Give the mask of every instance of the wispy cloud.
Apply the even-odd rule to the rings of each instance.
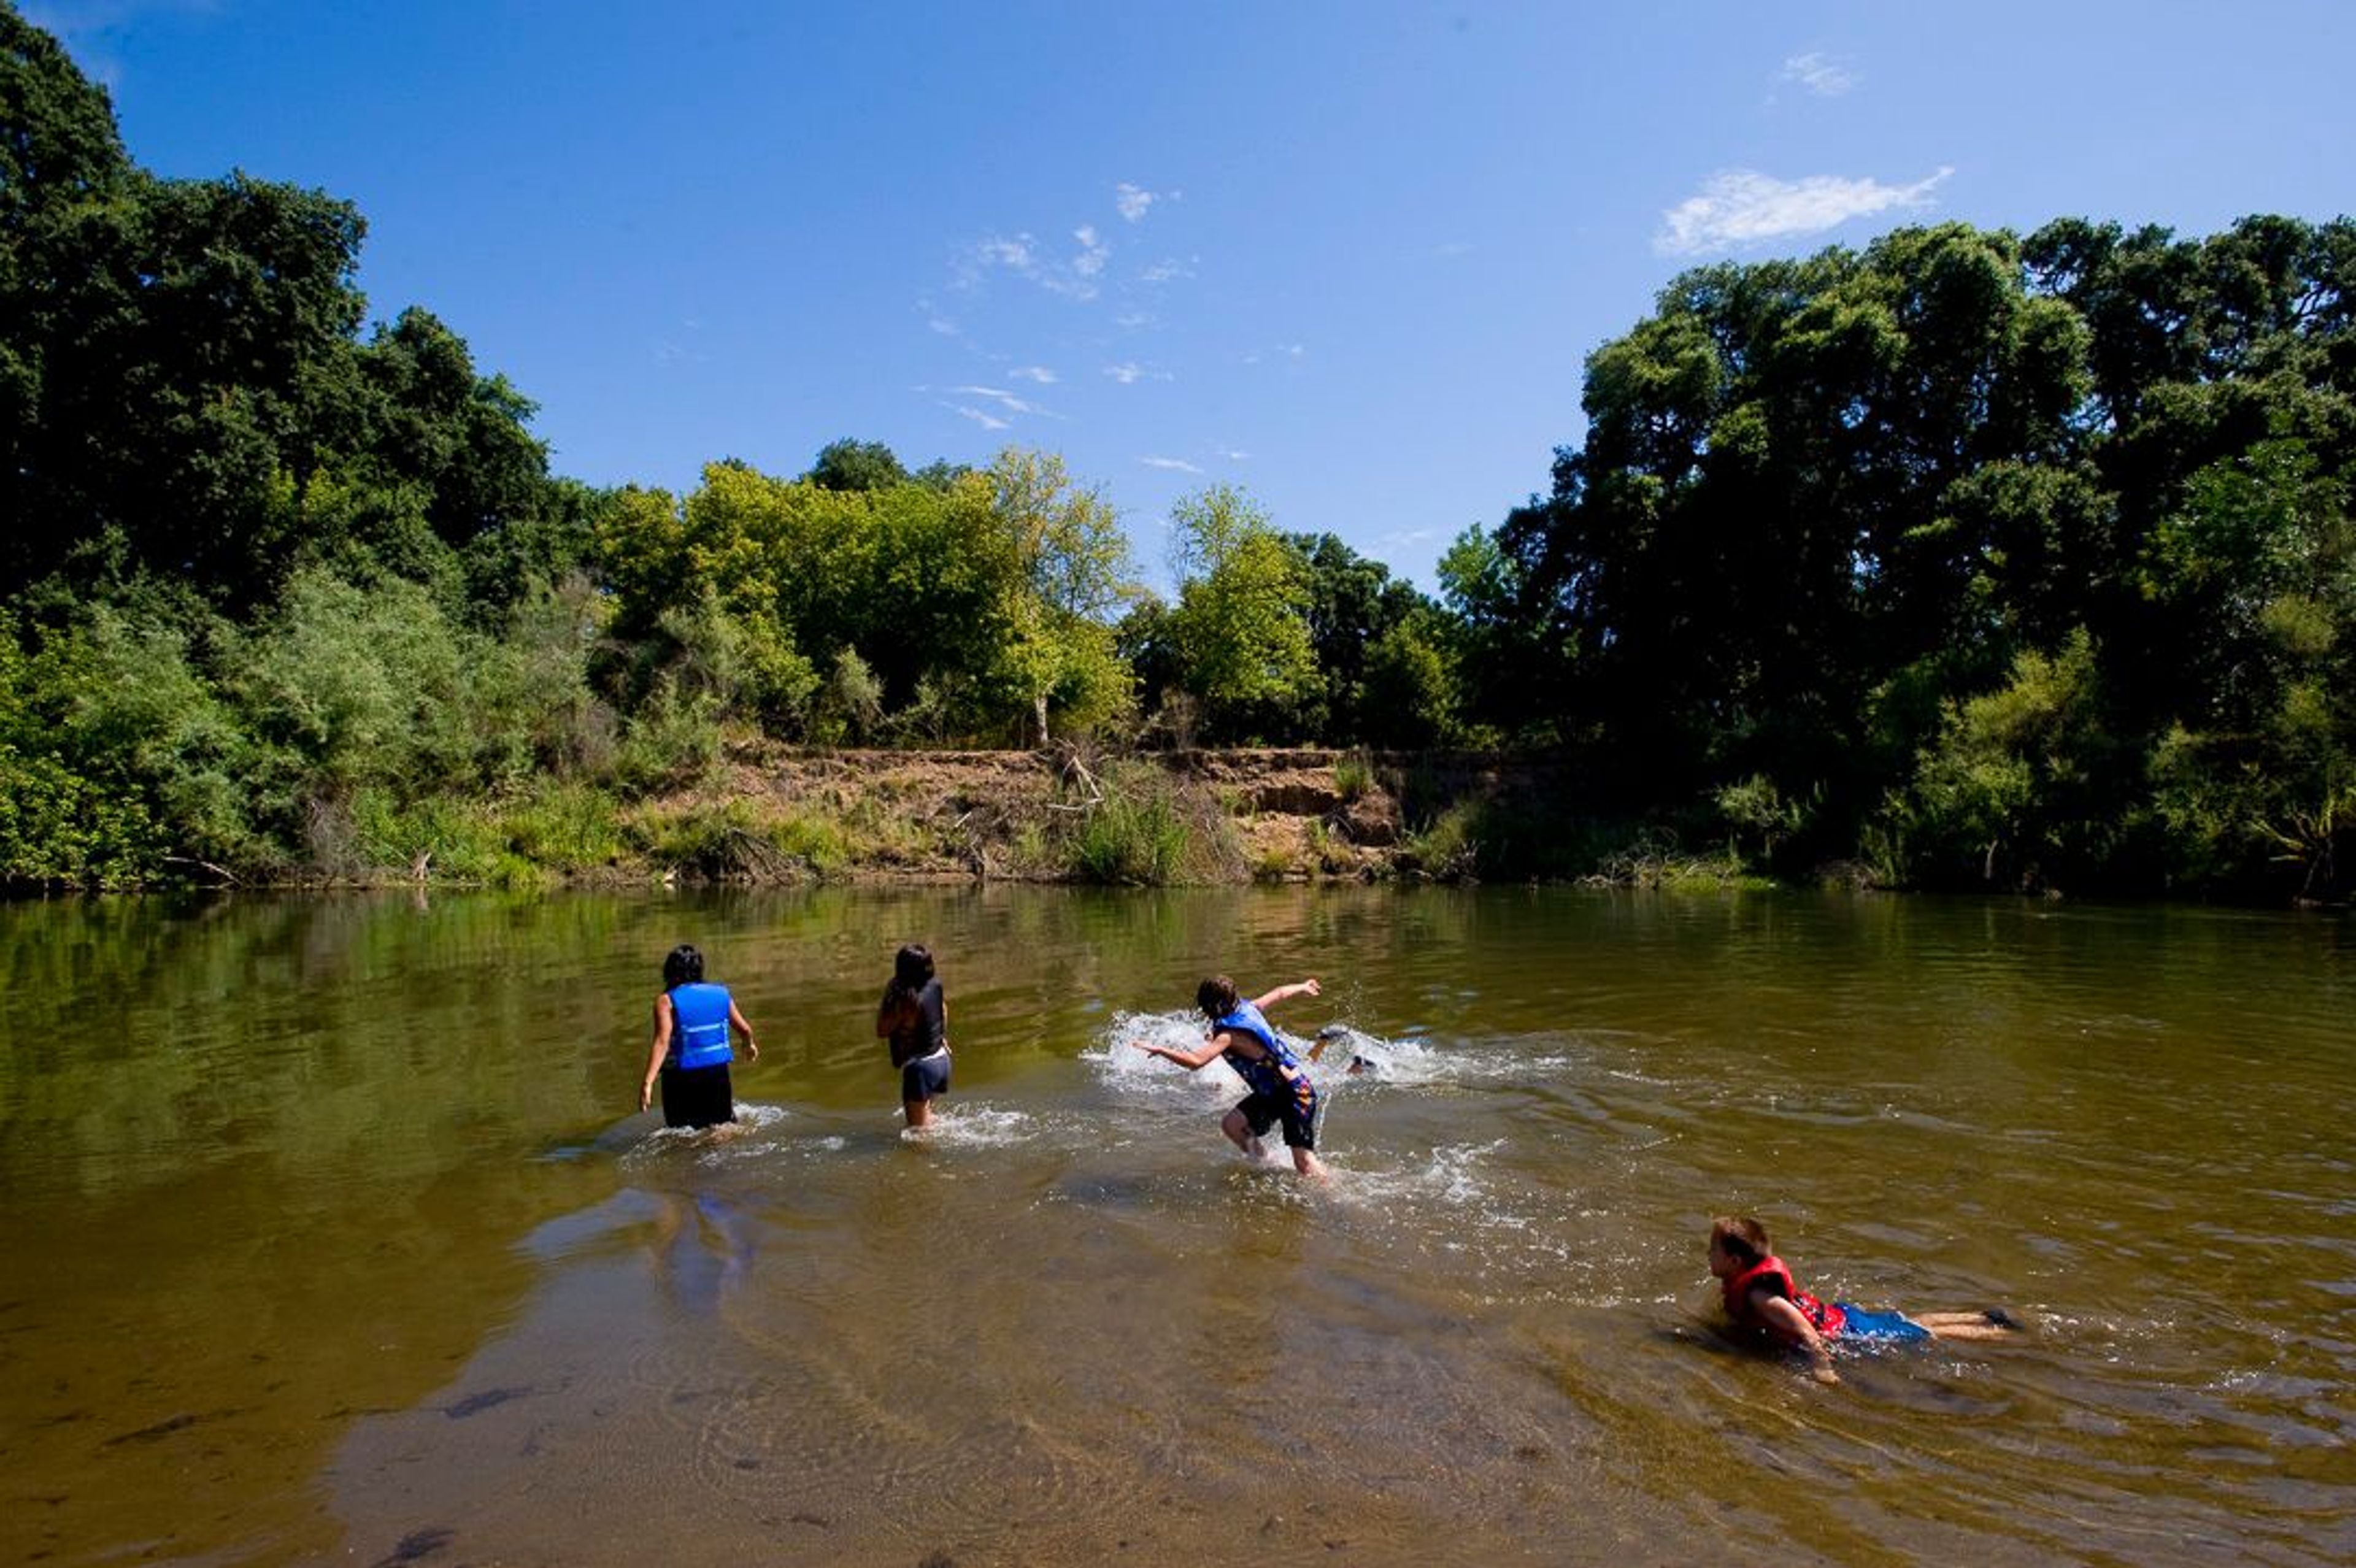
[[[1141,456],[1139,461],[1142,465],[1162,470],[1201,475],[1205,471],[1198,465],[1182,459],[1157,455]]]
[[[655,359],[662,364],[707,362],[711,355],[696,342],[702,331],[702,322],[694,318],[685,318],[676,324],[680,336],[660,337],[654,340],[653,350]]]
[[[987,411],[968,406],[945,402],[941,405],[971,421],[986,431],[997,432],[1012,428],[1011,421],[992,414]]]
[[[1122,219],[1132,224],[1140,222],[1158,201],[1174,198],[1177,193],[1157,193],[1129,182],[1122,182],[1116,187],[1115,206]]]
[[[1305,346],[1298,342],[1276,345],[1267,349],[1252,349],[1242,355],[1242,364],[1258,365],[1269,358],[1299,360],[1306,355]]]
[[[1122,386],[1133,385],[1141,380],[1170,381],[1173,378],[1170,372],[1132,361],[1105,366],[1103,374]]]
[[[1042,385],[1055,384],[1059,379],[1055,371],[1044,366],[1026,366],[1014,368],[1008,372],[1011,378],[1027,380]]]
[[[1139,272],[1139,280],[1143,283],[1155,285],[1194,276],[1194,267],[1199,258],[1183,259],[1170,257],[1152,263]]]
[[[1026,232],[1012,239],[994,237],[982,240],[976,248],[977,259],[984,265],[1005,267],[1019,272],[1026,271],[1036,265],[1034,251],[1035,241]]]
[[[1722,172],[1706,180],[1701,192],[1664,213],[1664,229],[1655,237],[1655,250],[1665,255],[1687,255],[1751,245],[1788,237],[1822,232],[1851,219],[1899,208],[1911,209],[1930,206],[1932,192],[1954,171],[1944,166],[1933,176],[1906,186],[1887,186],[1872,179],[1819,176],[1787,182],[1750,169]]]
[[[1783,63],[1781,80],[1798,83],[1810,93],[1824,97],[1839,97],[1855,86],[1859,79],[1840,59],[1816,50],[1788,58]]]
[[[978,289],[995,272],[1015,274],[1050,292],[1082,300],[1093,300],[1100,290],[1097,279],[1110,256],[1110,248],[1092,226],[1083,226],[1073,232],[1079,250],[1068,258],[1045,254],[1036,238],[1025,231],[1011,237],[993,236],[974,244],[954,266],[954,285],[962,290]]]
[[[1242,462],[1250,460],[1252,453],[1242,450],[1223,448],[1218,450],[1217,455],[1225,460],[1234,462]]]
[[[1007,412],[1016,414],[1035,414],[1046,411],[1038,406],[1004,389],[976,385],[949,388],[950,395],[982,399],[996,402]]]

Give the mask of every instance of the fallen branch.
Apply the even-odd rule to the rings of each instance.
[[[241,879],[230,869],[198,859],[174,855],[167,855],[163,858],[166,864],[177,864],[196,866],[212,873],[225,883],[231,886],[241,885]]]

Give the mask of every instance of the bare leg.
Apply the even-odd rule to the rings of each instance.
[[[1909,1314],[1912,1319],[1938,1338],[1957,1340],[1992,1340],[2008,1338],[2019,1331],[2019,1325],[2008,1315],[1997,1312],[1948,1312]]]
[[[1297,1172],[1304,1178],[1322,1181],[1330,1179],[1327,1168],[1312,1150],[1294,1146],[1290,1151]]]
[[[909,1100],[904,1102],[904,1112],[907,1126],[912,1129],[928,1126],[933,1121],[929,1100]]]
[[[1244,1154],[1256,1159],[1265,1157],[1265,1149],[1259,1138],[1250,1132],[1248,1123],[1240,1110],[1231,1108],[1222,1120],[1222,1130]]]

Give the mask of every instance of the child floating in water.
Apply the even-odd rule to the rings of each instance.
[[[1320,1061],[1326,1050],[1336,1042],[1352,1038],[1356,1032],[1346,1024],[1331,1023],[1321,1029],[1307,1052],[1311,1062]],[[1385,1070],[1382,1059],[1368,1052],[1355,1042],[1345,1072],[1350,1075],[1380,1075]]]
[[[1262,1136],[1279,1123],[1299,1174],[1320,1179],[1327,1173],[1315,1153],[1318,1093],[1310,1075],[1289,1043],[1264,1017],[1262,1009],[1298,996],[1321,994],[1316,978],[1278,987],[1250,1002],[1240,1000],[1234,981],[1221,975],[1202,981],[1197,992],[1197,1007],[1211,1021],[1205,1044],[1186,1052],[1144,1041],[1131,1041],[1139,1049],[1194,1072],[1221,1057],[1245,1082],[1250,1093],[1223,1117],[1222,1130],[1244,1153],[1256,1158],[1263,1156]]]
[[[895,955],[894,974],[879,1004],[875,1033],[889,1041],[892,1065],[901,1072],[904,1114],[908,1128],[926,1127],[932,1120],[931,1101],[949,1087],[950,1061],[945,998],[933,957],[926,946],[910,943]]]
[[[1721,1285],[1727,1315],[1737,1329],[1751,1339],[1774,1342],[1804,1354],[1818,1381],[1837,1382],[1829,1348],[1830,1340],[1905,1342],[1939,1339],[1981,1340],[1997,1339],[2018,1330],[2019,1325],[2005,1311],[1923,1313],[1912,1317],[1899,1312],[1869,1312],[1846,1303],[1826,1304],[1799,1290],[1789,1268],[1773,1254],[1767,1232],[1757,1220],[1745,1216],[1721,1216],[1713,1221],[1709,1234],[1708,1267]]]

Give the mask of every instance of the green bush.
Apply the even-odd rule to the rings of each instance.
[[[1336,792],[1344,801],[1355,801],[1373,792],[1376,782],[1375,770],[1371,760],[1364,752],[1354,752],[1336,760],[1333,768]]]
[[[609,864],[620,856],[625,846],[618,822],[618,805],[609,795],[589,784],[556,784],[500,811],[500,822],[516,853],[525,861],[550,870],[575,870]]]
[[[1070,845],[1070,873],[1079,880],[1109,885],[1166,885],[1184,880],[1194,848],[1193,829],[1178,798],[1176,786],[1161,769],[1147,763],[1109,766],[1100,775],[1101,797],[1089,805]]]
[[[404,804],[388,787],[373,786],[354,793],[348,810],[349,859],[338,865],[330,859],[317,869],[342,875],[380,875],[465,883],[487,883],[500,880],[515,858],[503,827],[485,807],[437,795]],[[315,848],[326,848],[315,835]]]

